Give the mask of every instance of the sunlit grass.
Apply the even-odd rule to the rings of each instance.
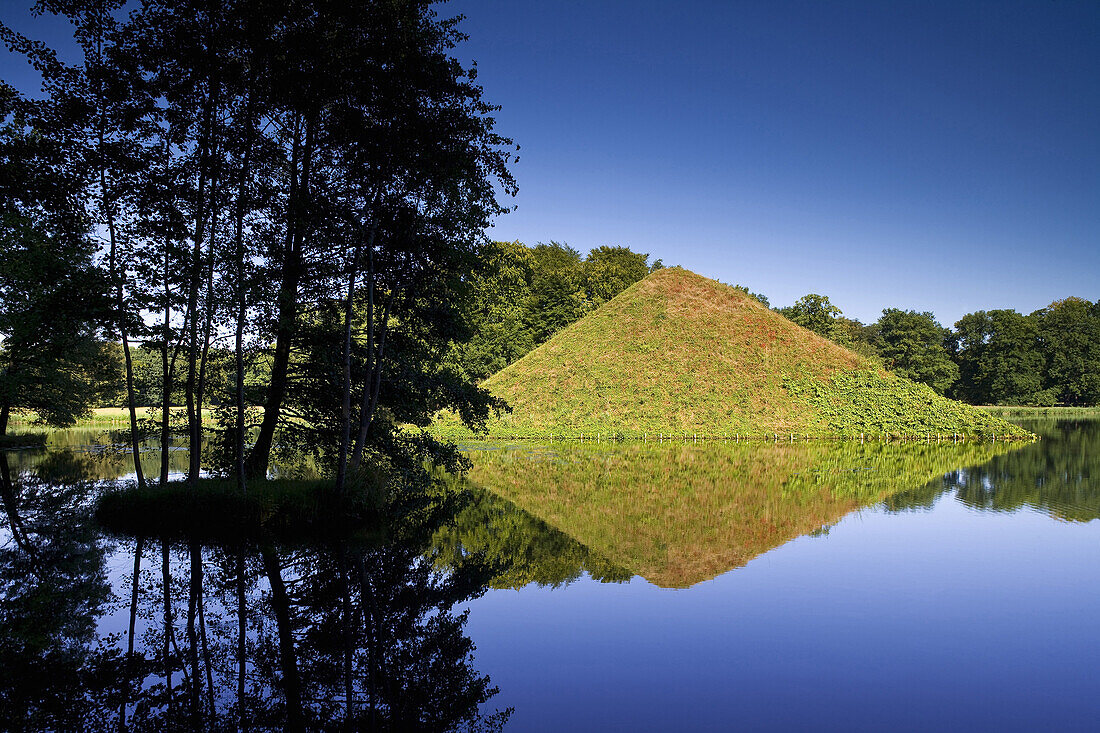
[[[45,447],[48,437],[47,433],[43,432],[25,432],[21,431],[8,433],[0,437],[0,448],[6,449],[25,448],[38,448]]]
[[[974,436],[1031,437],[1024,431],[978,409],[937,396],[931,389],[888,374],[866,359],[788,321],[741,291],[678,268],[667,268],[650,275],[488,380],[483,385],[513,408],[511,413],[489,421],[489,436],[545,439],[553,436],[573,438],[685,436],[771,438],[774,434],[818,437],[857,436],[861,433],[881,433],[908,438],[958,434]],[[444,436],[459,439],[472,435],[452,416],[442,415],[432,430]]]

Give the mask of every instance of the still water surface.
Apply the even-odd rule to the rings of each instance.
[[[395,730],[503,729],[508,730],[1096,730],[1100,702],[1100,421],[1028,423],[1044,440],[1028,445],[691,444],[584,446],[467,446],[474,464],[468,488],[435,486],[411,518],[364,537],[322,538],[310,544],[206,547],[186,540],[111,536],[96,526],[89,509],[103,481],[124,478],[125,462],[98,449],[102,434],[59,434],[49,452],[5,454],[0,545],[0,724],[8,729],[233,729],[336,728]]]

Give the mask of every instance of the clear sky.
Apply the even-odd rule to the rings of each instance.
[[[782,306],[811,291],[826,294],[849,316],[872,322],[886,306],[933,311],[946,325],[977,309],[1014,308],[1027,313],[1067,294],[1100,300],[1100,1],[808,2],[582,2],[578,0],[455,0],[439,9],[445,14],[465,13],[469,41],[457,51],[463,59],[476,59],[487,98],[500,106],[498,129],[520,143],[518,210],[500,218],[490,236],[497,239],[566,242],[584,252],[601,244],[621,244],[725,282],[744,284]],[[62,27],[26,14],[30,0],[0,0],[4,21],[29,34],[57,44]],[[30,78],[21,62],[0,51],[1,76],[20,87]]]
[[[497,239],[564,241],[584,252],[597,245],[621,244],[725,282],[744,284],[784,306],[807,292],[825,293],[850,316],[873,322],[887,306],[933,311],[947,325],[973,310],[1010,307],[1027,313],[1067,294],[1100,299],[1100,1],[984,2],[621,2],[454,0],[441,11],[464,14],[470,39],[459,55],[476,60],[488,99],[501,106],[498,129],[520,143],[518,210],[501,218],[491,234]]]

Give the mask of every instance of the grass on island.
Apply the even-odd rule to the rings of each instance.
[[[80,419],[71,427],[75,429],[100,428],[129,428],[129,409],[124,407],[101,407],[92,409],[88,415]],[[11,426],[39,426],[37,414],[32,411],[12,413],[10,420]],[[154,410],[153,417],[159,420],[160,416],[160,408],[138,407],[136,411],[139,421],[150,417],[150,410]],[[182,407],[171,408],[173,419],[182,419],[186,413],[186,409]],[[214,414],[213,408],[205,407],[203,411],[204,420],[213,418]],[[57,430],[46,426],[45,430]]]
[[[1063,418],[1067,419],[1088,418],[1100,418],[1100,406],[1075,407],[1071,406],[1050,406],[1046,407],[1028,406],[1010,406],[993,405],[980,407],[984,411],[1002,418]]]
[[[668,443],[567,444],[537,449],[478,450],[468,480],[504,498],[576,540],[591,551],[661,587],[687,587],[748,563],[755,557],[797,537],[822,530],[855,510],[930,484],[954,469],[987,463],[996,455],[1018,449],[1013,444],[989,442],[876,444],[811,442],[776,444],[692,441]]]
[[[867,359],[800,327],[736,289],[679,268],[665,268],[649,275],[482,384],[509,404],[513,411],[490,421],[487,436],[504,438],[640,437],[662,435],[771,437],[774,433],[810,437],[858,437],[862,434],[915,438],[935,435],[1031,439],[1030,433],[982,410],[938,396],[931,388],[894,376]],[[473,436],[454,415],[442,414],[431,430],[447,438],[464,439]]]
[[[0,449],[41,448],[45,447],[47,442],[48,436],[47,432],[39,432],[14,432],[0,435]]]
[[[240,493],[233,479],[203,479],[193,487],[185,481],[174,481],[164,486],[153,483],[144,488],[128,485],[110,489],[101,496],[96,507],[96,518],[105,529],[122,535],[172,538],[183,537],[204,542],[234,544],[244,541],[322,539],[333,534],[346,535],[350,533],[369,535],[380,531],[383,508],[376,487],[367,485],[351,486],[344,495],[335,495],[330,480],[274,479],[248,482],[246,494]]]

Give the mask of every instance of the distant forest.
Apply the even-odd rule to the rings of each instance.
[[[894,373],[931,386],[936,392],[972,404],[1049,406],[1058,405],[1088,406],[1100,404],[1100,304],[1071,296],[1025,316],[1011,309],[970,312],[950,328],[941,325],[930,312],[885,308],[877,321],[868,324],[846,317],[825,295],[807,294],[792,305],[773,309],[788,319],[838,344],[875,359]],[[467,331],[456,336],[444,357],[445,363],[474,381],[482,380],[513,362],[662,265],[625,247],[601,246],[584,255],[562,242],[540,243],[530,247],[518,242],[492,242],[486,246],[478,271],[470,278],[465,307]],[[139,348],[134,351],[135,383],[139,404],[156,404],[160,382],[160,352]],[[214,393],[228,393],[233,377],[233,353],[213,348],[210,361],[212,384],[224,383],[225,388]],[[108,344],[108,360],[117,363],[113,384],[100,391],[102,405],[121,405],[123,391],[120,349]],[[266,356],[259,354],[250,362],[246,377],[250,385],[261,386],[267,378]],[[771,308],[767,297],[738,284],[734,286]]]

